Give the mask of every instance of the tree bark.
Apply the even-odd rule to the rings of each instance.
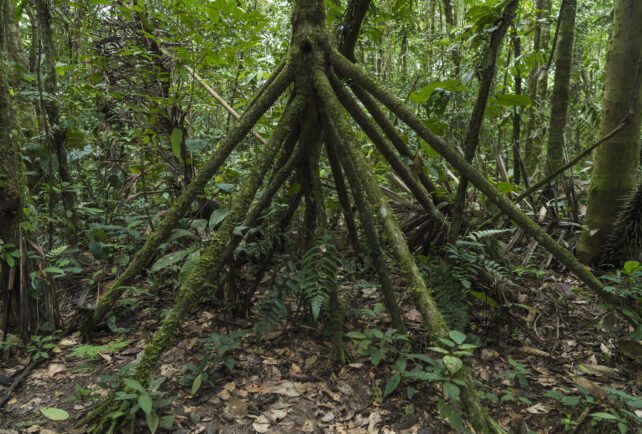
[[[542,114],[548,89],[548,69],[541,71],[539,65],[529,78],[529,95],[535,105],[528,110],[529,121],[527,125],[524,149],[526,171],[529,177],[533,175],[537,167],[539,160],[542,147],[542,140],[539,138],[544,134],[533,137],[533,130],[539,127],[543,117]],[[550,15],[552,4],[552,0],[538,0],[537,7],[537,21],[534,33],[533,51],[540,51],[545,55],[548,51],[550,39],[550,25],[547,20]]]
[[[590,229],[583,233],[576,251],[577,257],[584,263],[591,263],[607,240],[618,214],[626,205],[627,200],[636,190],[640,145],[640,129],[642,121],[642,101],[640,95],[640,78],[642,39],[642,2],[635,0],[616,0],[614,7],[614,18],[606,64],[606,75],[602,100],[600,135],[605,135],[617,125],[628,113],[631,117],[631,122],[617,135],[601,145],[595,152],[586,215],[583,223]],[[635,231],[635,227],[628,229],[629,233]],[[628,233],[623,233],[618,235],[625,238]]]
[[[9,296],[18,292],[21,271],[21,255],[11,255],[21,251],[20,223],[23,218],[23,209],[25,205],[24,188],[24,179],[22,165],[22,155],[16,131],[17,127],[16,118],[10,91],[15,78],[15,72],[9,70],[9,60],[16,60],[9,54],[14,50],[21,50],[21,47],[15,47],[17,26],[14,27],[13,2],[5,2],[0,3],[0,156],[0,210],[0,239],[3,243],[0,261],[0,279],[1,299],[4,309],[3,326],[9,323],[9,316],[13,310],[9,305],[12,301],[21,306],[21,317],[19,327],[22,336],[27,337],[32,325],[30,300],[22,300],[20,296]]]
[[[574,30],[577,0],[563,0],[560,18],[559,42],[555,62],[555,74],[553,92],[551,99],[551,113],[545,173],[549,174],[563,164],[564,138],[567,117],[569,94],[569,88],[573,57]],[[545,197],[552,197],[551,189],[545,191]]]

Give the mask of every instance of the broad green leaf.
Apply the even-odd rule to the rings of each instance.
[[[603,412],[598,412],[590,414],[590,416],[595,418],[607,420],[617,420],[619,419],[615,416],[609,413]]]
[[[208,221],[205,219],[196,219],[191,222],[190,227],[194,228],[198,230],[205,230],[206,226],[207,228]]]
[[[200,152],[206,148],[210,140],[206,139],[187,139],[186,141],[185,139],[185,144],[188,150],[193,153],[196,154],[200,153]]]
[[[532,105],[532,101],[531,98],[525,95],[507,94],[497,94],[496,97],[496,104],[504,106],[519,106],[523,107]]]
[[[181,146],[183,139],[183,134],[182,130],[178,128],[174,128],[171,134],[171,140],[172,150],[174,154],[178,159],[182,161],[181,156]]]
[[[562,403],[569,406],[575,406],[579,404],[580,402],[580,397],[578,396],[564,396],[561,400]]]
[[[351,331],[351,332],[346,333],[346,337],[347,336],[354,339],[365,339],[366,337],[363,333],[355,331]]]
[[[190,254],[187,258],[183,265],[179,274],[179,281],[181,285],[196,267],[197,264],[200,258],[200,250],[197,250]]]
[[[448,396],[450,399],[454,400],[458,399],[460,394],[460,390],[458,386],[450,382],[444,382],[442,386],[444,391]]]
[[[223,221],[225,217],[226,217],[230,210],[229,207],[220,207],[216,209],[215,209],[212,213],[209,220],[209,225],[210,229],[214,228]]]
[[[448,419],[449,423],[453,429],[454,429],[458,432],[462,432],[463,430],[463,421],[462,417],[459,413],[453,412],[452,412]]]
[[[145,413],[146,419],[146,421],[151,432],[154,433],[157,431],[159,425],[160,419],[158,415],[155,411],[153,411],[149,413]]]
[[[386,384],[383,396],[385,397],[394,391],[398,386],[400,382],[401,378],[400,374],[398,373],[394,373],[396,374],[392,375]]]
[[[168,253],[159,259],[152,265],[151,269],[152,273],[163,269],[180,261],[193,251],[189,249],[185,249],[187,250],[182,250]]]
[[[443,360],[444,364],[451,374],[455,374],[456,373],[462,368],[463,364],[461,360],[459,358],[448,355],[443,357],[442,362]]]
[[[42,414],[48,419],[58,421],[65,420],[69,419],[69,414],[65,410],[57,408],[51,407],[40,407],[39,409]]]
[[[506,194],[512,191],[514,188],[513,184],[509,182],[500,182],[496,184],[498,189],[502,194]]]
[[[202,384],[203,380],[202,374],[199,374],[194,380],[192,384],[191,390],[191,394],[194,395],[197,393],[200,388]]]
[[[132,389],[139,392],[144,393],[145,391],[141,384],[137,381],[132,379],[128,379],[126,380],[125,381],[125,385],[131,389]]]
[[[465,341],[466,337],[467,336],[463,333],[457,330],[453,330],[449,333],[449,337],[458,345],[460,345]]]
[[[95,227],[91,229],[91,232],[95,239],[99,241],[103,241],[106,240],[107,236],[105,232],[102,228]]]
[[[624,264],[623,268],[626,274],[629,274],[639,266],[641,264],[637,261],[628,261]]]
[[[446,79],[448,80],[432,82],[424,86],[421,90],[412,92],[410,96],[410,100],[416,103],[422,104],[428,101],[432,95],[435,90],[439,89],[449,91],[453,91],[457,92],[465,90],[467,88],[463,85],[460,85],[456,80],[452,79]]]
[[[187,230],[183,229],[173,229],[170,234],[170,235],[167,240],[168,244],[169,243],[177,239],[184,237],[194,237],[193,233]]]
[[[148,414],[153,411],[152,410],[152,405],[153,403],[151,397],[147,394],[143,394],[139,396],[138,402],[142,410],[147,414]]]

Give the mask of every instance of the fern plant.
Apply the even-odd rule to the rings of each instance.
[[[329,235],[321,235],[314,239],[309,248],[304,255],[299,268],[291,261],[287,262],[285,268],[277,278],[266,296],[258,303],[257,310],[260,317],[257,327],[257,340],[260,340],[265,331],[283,320],[289,313],[283,299],[295,293],[299,299],[299,303],[308,309],[315,324],[323,307],[327,305],[331,294],[339,285],[338,270],[342,262],[341,256]]]
[[[451,328],[460,329],[468,323],[468,317],[466,312],[470,304],[470,294],[483,299],[488,299],[482,294],[471,292],[472,283],[479,278],[482,271],[508,280],[509,270],[499,262],[500,248],[495,237],[507,231],[503,230],[489,230],[473,232],[451,244],[446,244],[443,248],[445,259],[433,258],[429,259],[424,256],[418,256],[418,266],[429,286],[433,288],[437,305]]]

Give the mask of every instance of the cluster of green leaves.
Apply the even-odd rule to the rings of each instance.
[[[463,408],[460,399],[462,387],[468,386],[458,378],[458,373],[464,368],[467,358],[472,357],[472,351],[479,346],[465,342],[467,338],[464,333],[454,330],[450,332],[448,338],[439,338],[439,345],[428,348],[440,357],[434,357],[420,353],[412,353],[408,344],[410,340],[407,334],[394,329],[383,331],[376,327],[374,319],[386,309],[380,303],[372,309],[363,309],[362,313],[368,320],[370,326],[362,331],[352,331],[347,334],[352,340],[358,354],[369,357],[374,366],[386,361],[391,364],[391,375],[387,381],[383,391],[380,395],[381,400],[396,391],[401,384],[405,384],[406,395],[411,398],[416,394],[416,384],[424,382],[436,382],[441,385],[445,395],[438,403],[441,418],[447,420],[453,428],[459,431],[463,429]]]
[[[619,433],[637,432],[642,424],[642,419],[639,415],[639,411],[642,407],[642,397],[630,395],[623,391],[612,387],[602,387],[600,392],[604,394],[604,398],[597,399],[588,389],[576,384],[572,387],[561,386],[561,390],[548,390],[544,395],[557,401],[568,410],[566,417],[562,419],[567,430],[574,430],[578,422],[575,418],[586,408],[593,409],[598,407],[601,411],[594,411],[589,414],[591,427],[606,426],[608,430],[614,425]]]
[[[33,361],[40,359],[48,359],[50,350],[51,350],[56,346],[58,338],[61,332],[62,331],[58,330],[53,333],[46,335],[31,335],[31,343],[27,347],[27,351],[32,354]]]
[[[480,273],[484,272],[500,278],[508,279],[509,275],[508,269],[498,261],[501,247],[494,237],[506,230],[490,230],[470,233],[464,238],[448,244],[443,247],[444,259],[436,257],[431,259],[421,255],[417,257],[418,267],[427,283],[434,291],[436,301],[439,308],[450,327],[457,329],[465,326],[468,322],[467,311],[471,303],[470,296],[491,304],[495,304],[494,300],[484,293],[472,289],[472,283],[480,277]]]
[[[604,276],[603,278],[608,284],[604,286],[604,290],[624,299],[628,299],[635,304],[639,305],[642,301],[642,267],[639,261],[628,261],[624,264],[622,269]],[[617,308],[621,313],[637,322],[637,316],[635,312],[624,306],[618,306]],[[638,324],[631,335],[631,339],[635,341],[642,340],[642,324]]]
[[[237,330],[225,335],[213,333],[208,337],[198,340],[205,344],[206,355],[199,364],[188,363],[185,368],[191,372],[180,381],[185,385],[191,385],[191,392],[194,396],[200,389],[203,384],[213,385],[212,379],[213,373],[223,367],[227,368],[230,372],[234,369],[236,362],[234,358],[234,350],[240,348],[242,338],[249,330]]]
[[[133,425],[139,412],[143,411],[150,432],[155,433],[159,428],[170,429],[174,418],[170,415],[160,416],[158,411],[169,406],[178,399],[178,396],[163,398],[167,394],[159,389],[164,382],[166,377],[159,377],[152,381],[148,387],[143,386],[140,382],[130,377],[133,371],[134,364],[128,364],[120,369],[118,375],[112,376],[100,374],[101,381],[97,382],[99,387],[108,391],[115,401],[120,402],[118,409],[111,412],[108,417],[115,420],[120,419]],[[84,397],[90,395],[85,391],[81,391],[80,396]]]
[[[339,266],[344,262],[330,235],[322,235],[315,238],[304,255],[298,270],[292,261],[287,261],[285,269],[275,281],[268,293],[259,303],[257,307],[260,317],[257,327],[257,339],[259,340],[265,331],[279,322],[287,315],[288,311],[282,300],[289,295],[296,294],[299,300],[299,305],[309,310],[312,321],[316,323],[323,307],[327,305],[332,292],[337,290],[339,282]]]
[[[145,388],[137,381],[133,379],[126,379],[124,383],[126,390],[117,390],[114,399],[118,401],[128,402],[128,410],[119,410],[112,412],[109,416],[114,419],[123,417],[126,419],[135,418],[136,413],[141,409],[145,415],[146,421],[150,432],[155,433],[159,428],[170,429],[174,420],[171,415],[159,416],[158,411],[163,408],[168,406],[178,398],[177,396],[168,398],[160,399],[165,393],[158,390],[166,378],[160,377],[151,382],[149,388]]]
[[[67,357],[76,357],[81,359],[98,360],[100,353],[109,353],[118,351],[128,345],[131,341],[124,341],[119,340],[102,345],[80,345],[73,348],[71,350]]]

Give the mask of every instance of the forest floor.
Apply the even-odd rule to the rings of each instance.
[[[304,432],[389,433],[440,433],[455,432],[439,417],[438,402],[444,397],[439,383],[403,381],[394,392],[383,398],[382,393],[394,370],[397,355],[392,353],[376,367],[367,356],[358,355],[350,338],[344,338],[353,358],[350,364],[336,366],[331,357],[333,348],[327,336],[314,327],[292,323],[268,331],[257,346],[253,318],[233,318],[214,305],[202,305],[184,326],[172,350],[164,354],[153,377],[168,377],[159,389],[178,398],[160,413],[173,415],[172,433]],[[603,389],[608,387],[639,396],[642,382],[639,348],[621,348],[620,339],[626,336],[626,329],[612,312],[600,309],[599,303],[566,274],[552,272],[514,287],[519,302],[506,311],[480,304],[469,310],[470,323],[465,332],[477,335],[480,346],[470,360],[472,377],[484,384],[485,402],[494,418],[512,433],[553,433],[575,428],[576,432],[609,432],[618,428],[609,419],[592,428],[595,418],[588,415],[622,407]],[[138,359],[160,323],[163,309],[171,305],[175,291],[137,285],[140,290],[115,312],[120,330],[115,334],[105,327],[95,333],[90,345],[108,345],[94,354],[81,343],[77,333],[59,339],[49,359],[38,365],[19,385],[0,413],[0,432],[85,432],[87,427],[74,428],[74,424],[91,406],[94,399],[106,396],[108,391],[99,387],[100,375],[116,376],[121,367]],[[199,364],[206,352],[202,339],[214,332],[222,334],[241,329],[249,330],[240,341],[240,347],[230,353],[237,363],[231,372],[223,366],[192,396],[190,385],[181,385],[187,363]],[[401,291],[401,305],[413,347],[408,351],[440,357],[429,351],[419,312],[413,307],[411,297]],[[380,301],[375,284],[361,283],[340,288],[343,300],[353,313],[372,308]],[[344,331],[362,331],[368,327],[388,330],[388,318],[382,313],[375,320],[354,313],[345,320]],[[31,362],[30,354],[12,352],[9,359],[2,362],[4,374],[13,376]],[[70,418],[59,421],[47,420],[39,409],[51,406],[68,411]],[[142,416],[135,431],[148,432]],[[63,313],[70,314],[72,296],[63,305]],[[0,397],[4,397],[7,389],[0,386]],[[120,339],[127,344],[112,345]]]

